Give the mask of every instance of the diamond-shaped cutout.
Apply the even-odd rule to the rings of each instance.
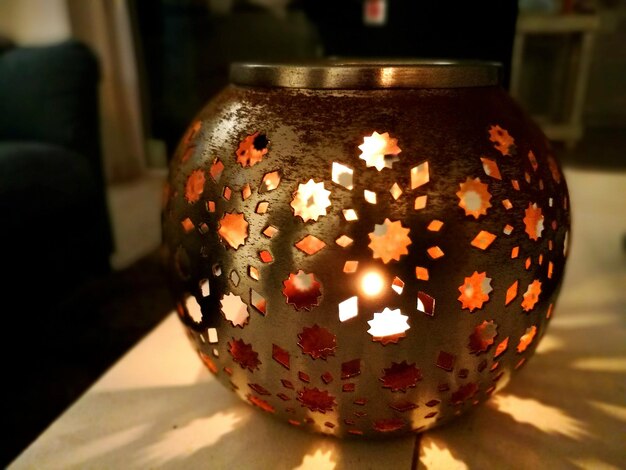
[[[279,186],[281,179],[281,175],[279,171],[272,172],[266,173],[263,177],[259,191],[261,193],[274,190]]]
[[[501,180],[501,175],[496,161],[485,157],[480,157],[483,164],[483,168],[486,175],[492,177],[496,179]]]
[[[240,281],[240,277],[236,271],[234,270],[232,271],[231,272],[230,277],[231,281],[235,287],[237,287]]]
[[[490,246],[497,237],[497,236],[487,231],[481,230],[472,241],[471,245],[480,249],[485,250]]]
[[[422,195],[424,196],[420,196],[416,197],[414,205],[414,209],[417,210],[421,210],[425,208],[427,203],[427,195]]]
[[[437,232],[442,228],[444,224],[442,221],[438,220],[434,219],[436,220],[432,220],[427,227],[427,230],[435,232]]]
[[[435,306],[435,299],[427,294],[419,290],[417,297],[417,310],[430,316],[434,316]]]
[[[324,242],[318,238],[312,235],[308,235],[295,244],[296,248],[302,251],[308,255],[312,255],[318,252],[326,246]]]
[[[429,280],[429,273],[428,269],[424,267],[416,266],[415,270],[416,274],[416,278],[419,280],[423,280],[425,281]]]
[[[250,289],[250,302],[253,307],[258,310],[261,314],[265,316],[267,312],[267,306],[266,299],[253,289]]]
[[[342,186],[349,190],[353,190],[353,170],[349,167],[339,163],[333,161],[332,168],[332,181],[337,184]]]
[[[391,287],[398,295],[402,294],[405,284],[400,278],[396,276],[393,280],[392,283]]]
[[[364,190],[364,198],[366,201],[367,202],[371,204],[376,204],[377,202],[377,196],[375,192],[367,190]]]
[[[263,230],[262,234],[267,237],[270,238],[272,238],[277,232],[278,234],[278,229],[275,227],[271,225],[269,225]]]
[[[355,317],[358,315],[358,296],[353,296],[343,301],[338,304],[339,316],[339,321],[343,322]]]
[[[413,168],[412,167],[410,171],[411,181],[411,189],[415,189],[429,182],[429,165],[427,161],[426,161]]]
[[[348,273],[350,274],[356,272],[358,268],[358,261],[349,260],[344,263],[343,273]]]
[[[389,192],[392,196],[394,200],[397,200],[401,195],[403,191],[397,183],[394,183]]]
[[[345,219],[345,220],[350,222],[353,221],[358,220],[358,216],[355,210],[353,209],[344,209],[342,212]]]
[[[269,202],[266,201],[262,201],[258,203],[256,208],[255,211],[258,214],[266,214],[269,208]]]
[[[345,235],[343,235],[338,238],[335,241],[336,244],[343,248],[347,247],[353,243],[353,239]]]
[[[442,249],[438,246],[435,246],[431,247],[426,250],[428,255],[433,259],[438,259],[444,256],[444,253]]]

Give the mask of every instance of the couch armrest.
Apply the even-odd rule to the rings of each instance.
[[[88,158],[94,171],[98,176],[102,176],[99,135],[98,96],[99,73],[97,60],[91,50],[78,41],[70,40],[53,45],[26,47],[15,47],[0,56],[0,140],[23,141],[37,141],[60,145]]]

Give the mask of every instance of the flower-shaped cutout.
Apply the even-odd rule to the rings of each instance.
[[[242,369],[247,369],[252,372],[256,369],[258,369],[261,362],[258,358],[258,353],[253,350],[251,344],[246,344],[243,340],[239,339],[235,340],[233,337],[232,341],[228,343],[228,350],[234,361],[240,365]]]
[[[375,131],[371,135],[364,137],[363,143],[358,147],[361,151],[359,158],[365,161],[367,167],[375,167],[379,172],[384,168],[392,168],[393,163],[398,160],[397,156],[401,151],[397,144],[397,139],[391,137],[387,132],[380,134]]]
[[[497,331],[498,325],[492,320],[488,321],[484,321],[475,327],[473,333],[470,335],[468,347],[471,354],[479,354],[488,350],[490,346],[494,344],[494,339],[497,335]]]
[[[245,241],[248,236],[248,223],[245,218],[243,213],[239,213],[234,211],[230,213],[225,213],[221,220],[219,221],[218,230],[219,236],[230,246],[236,250],[240,246],[244,245]]]
[[[415,387],[418,381],[422,379],[421,371],[415,367],[415,364],[409,364],[405,361],[399,363],[392,362],[391,367],[383,369],[383,376],[379,379],[383,384],[383,388],[389,388],[393,392],[399,391],[406,392],[408,388]]]
[[[408,254],[408,246],[412,243],[408,235],[411,229],[403,227],[400,221],[391,222],[387,217],[382,224],[375,224],[374,231],[369,233],[370,243],[368,247],[372,250],[374,259],[380,258],[385,264],[393,260],[399,261],[401,256]]]
[[[537,331],[537,327],[533,325],[527,329],[520,339],[517,348],[517,352],[520,353],[524,352],[532,342],[536,335]]]
[[[313,307],[318,305],[319,298],[321,295],[321,283],[318,281],[313,273],[307,273],[300,269],[297,274],[291,273],[288,279],[283,282],[284,287],[283,291],[288,303],[294,306],[297,310],[302,309],[309,310]]]
[[[536,203],[529,203],[528,209],[525,209],[525,216],[523,220],[525,227],[525,232],[528,234],[529,238],[536,241],[540,238],[542,233],[544,229],[544,216],[542,215],[542,211],[540,207],[538,207]]]
[[[491,278],[486,276],[486,272],[481,273],[475,272],[470,277],[466,277],[463,284],[458,289],[461,294],[458,298],[462,305],[462,309],[469,309],[471,313],[476,309],[482,309],[484,302],[489,301],[489,294],[492,290],[491,284]]]
[[[198,201],[203,191],[206,179],[204,170],[198,169],[192,172],[189,176],[186,183],[185,194],[185,198],[190,204]]]
[[[489,129],[489,139],[493,144],[495,149],[499,151],[503,156],[510,156],[514,154],[515,150],[515,142],[513,137],[509,133],[509,132],[498,125],[492,125]]]
[[[304,222],[311,220],[317,221],[320,216],[328,214],[326,210],[331,204],[329,197],[331,191],[325,190],[323,182],[316,183],[312,178],[307,183],[298,185],[298,189],[294,193],[292,202],[290,204],[293,209],[295,216],[300,216]]]
[[[459,199],[459,207],[465,210],[465,215],[472,216],[477,219],[482,215],[486,215],[488,208],[492,207],[490,200],[492,197],[488,190],[488,184],[480,182],[480,178],[473,178],[468,177],[464,183],[460,183],[460,189],[456,194]]]
[[[227,321],[229,321],[233,326],[244,327],[248,321],[249,317],[248,307],[241,297],[232,293],[224,295],[220,303],[221,307],[221,311]]]
[[[303,351],[303,353],[308,355],[315,359],[320,358],[326,360],[328,356],[333,356],[336,348],[336,339],[335,335],[325,328],[315,325],[312,327],[304,327],[301,333],[298,334],[298,345]]]
[[[368,322],[370,328],[367,332],[373,337],[373,341],[381,342],[384,345],[391,343],[397,343],[402,338],[406,336],[406,332],[410,327],[408,324],[408,316],[402,314],[400,309],[393,310],[386,308],[380,313],[374,313],[374,318]]]
[[[541,291],[541,287],[542,283],[538,280],[534,280],[528,287],[526,292],[523,295],[523,300],[521,305],[523,310],[527,312],[532,310],[535,306],[538,301]]]
[[[317,411],[325,414],[328,411],[332,411],[336,404],[335,398],[325,390],[320,390],[317,388],[304,388],[297,392],[297,399],[302,405],[302,406],[307,408],[313,412]]]
[[[267,154],[268,150],[268,146],[270,142],[265,135],[258,131],[250,135],[249,135],[240,143],[236,152],[237,161],[242,167],[253,166],[262,160],[263,156]]]

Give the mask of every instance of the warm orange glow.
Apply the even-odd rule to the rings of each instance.
[[[185,198],[188,203],[193,203],[199,200],[204,188],[205,180],[205,175],[203,169],[199,169],[193,171],[189,176],[187,180],[185,194]]]
[[[493,234],[487,231],[481,230],[472,241],[471,244],[473,246],[483,250],[486,250],[497,237]]]
[[[428,196],[424,195],[423,196],[419,196],[415,199],[414,208],[416,210],[421,210],[425,208],[427,203],[427,197]]]
[[[459,206],[464,210],[466,215],[471,216],[477,219],[482,215],[486,215],[488,208],[492,207],[491,203],[489,202],[492,197],[488,190],[488,185],[481,182],[479,178],[473,178],[468,177],[464,183],[460,183],[460,189],[456,194],[459,199]]]
[[[538,280],[534,280],[528,287],[526,292],[523,295],[522,308],[527,312],[532,310],[535,306],[538,301],[539,296],[541,292],[541,287],[542,283]]]
[[[435,219],[431,221],[427,227],[427,230],[437,232],[443,227],[444,223],[439,220]]]
[[[416,266],[415,270],[416,274],[416,278],[419,280],[429,280],[429,274],[428,269],[424,267]]]
[[[380,259],[386,264],[393,260],[399,261],[402,255],[408,255],[408,247],[412,242],[408,235],[410,230],[402,226],[401,221],[392,221],[387,218],[382,224],[375,224],[373,232],[368,235],[371,243],[367,246],[372,250],[374,259]]]
[[[501,180],[501,176],[498,165],[497,165],[496,161],[485,157],[480,157],[483,164],[483,169],[485,174],[496,179]]]
[[[245,137],[241,142],[236,152],[237,161],[242,167],[253,166],[261,161],[268,151],[269,141],[266,136],[257,131],[254,133]]]
[[[476,309],[481,309],[484,303],[489,300],[489,293],[493,290],[491,286],[491,278],[487,277],[485,272],[479,273],[476,270],[470,277],[466,277],[463,284],[458,289],[461,294],[458,298],[462,305],[462,309],[469,309],[471,313]]]
[[[374,271],[370,271],[364,275],[361,280],[361,289],[365,295],[370,296],[375,296],[379,295],[382,291],[384,287],[384,278],[378,273]]]
[[[509,304],[512,300],[514,300],[517,295],[518,289],[518,282],[517,280],[507,289],[505,302],[505,306]]]
[[[246,239],[248,236],[248,223],[242,213],[238,213],[233,211],[233,212],[224,214],[218,225],[218,233],[222,239],[224,241],[230,246],[235,249],[244,244]]]
[[[489,139],[493,144],[494,148],[498,150],[503,156],[510,156],[514,153],[515,147],[515,141],[513,137],[509,134],[507,130],[503,128],[498,125],[491,125],[488,131],[489,133]]]
[[[295,244],[296,248],[302,251],[308,255],[312,255],[323,249],[326,245],[323,241],[316,237],[312,235],[308,235]]]
[[[523,220],[525,226],[525,230],[530,239],[537,241],[541,236],[544,229],[544,217],[542,214],[542,210],[538,207],[536,203],[529,203],[528,209],[525,209],[525,216]]]

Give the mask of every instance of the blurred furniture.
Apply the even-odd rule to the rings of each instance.
[[[562,83],[551,88],[559,101],[557,116],[533,116],[550,140],[563,141],[569,148],[574,147],[583,135],[583,127],[582,116],[587,87],[589,68],[592,57],[594,37],[599,25],[599,16],[592,14],[522,14],[518,18],[512,58],[511,94],[524,104],[522,88],[522,72],[526,61],[524,56],[527,38],[531,35],[563,35],[568,37]],[[549,82],[544,76],[542,86]]]
[[[100,149],[98,90],[99,73],[97,59],[86,46],[76,41],[70,40],[62,43],[45,46],[10,48],[0,55],[0,212],[1,216],[0,247],[5,292],[9,293],[9,299],[19,294],[27,294],[30,302],[47,302],[66,293],[87,277],[108,271],[112,244],[102,171]]]
[[[623,259],[620,241],[626,227],[626,219],[615,215],[626,211],[626,198],[614,199],[626,183],[625,174],[571,170],[565,172],[571,191],[574,229],[563,290],[547,332],[534,356],[512,382],[481,408],[449,424],[415,437],[377,441],[339,440],[313,435],[285,424],[242,403],[232,392],[227,390],[200,364],[189,359],[195,353],[181,332],[180,322],[175,312],[134,347],[15,460],[9,469],[52,468],[182,468],[305,469],[469,468],[492,469],[511,468],[622,468],[624,463],[623,360],[626,331],[623,319]],[[422,407],[408,412],[425,413],[437,408]],[[313,419],[331,419],[320,413],[310,413]],[[284,406],[301,406],[293,397]],[[488,352],[489,367],[497,362]],[[240,389],[236,393],[247,394],[248,390]]]

